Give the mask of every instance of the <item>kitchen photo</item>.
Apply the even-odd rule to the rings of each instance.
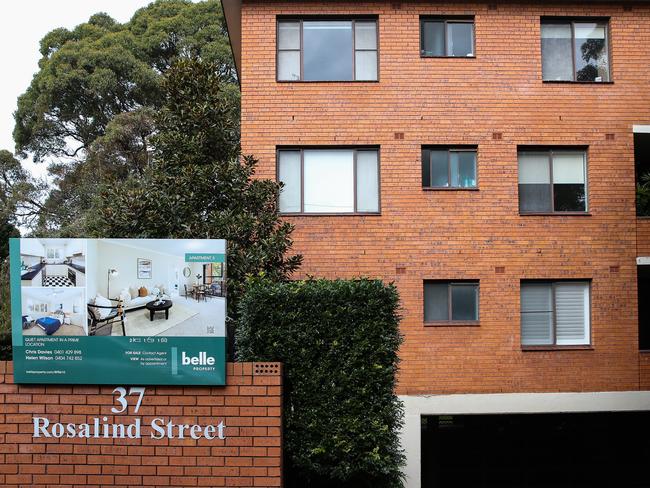
[[[25,238],[20,240],[21,287],[86,287],[86,239],[63,239],[53,238],[49,239]]]

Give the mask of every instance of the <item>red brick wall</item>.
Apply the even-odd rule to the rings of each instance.
[[[639,218],[637,221],[637,256],[650,257],[650,218]]]
[[[499,5],[494,11],[486,3],[394,2],[307,2],[243,0],[242,109],[243,150],[260,158],[259,176],[275,178],[275,151],[277,145],[336,145],[373,144],[381,146],[381,216],[289,217],[296,226],[294,251],[305,256],[299,276],[345,277],[368,276],[396,282],[402,298],[404,342],[398,392],[402,394],[480,392],[636,390],[639,386],[636,297],[636,230],[632,124],[647,123],[650,117],[650,72],[645,45],[650,38],[650,7],[646,5],[596,4],[490,2]],[[276,14],[378,14],[380,37],[380,83],[275,83]],[[592,278],[592,350],[522,352],[519,342],[519,280],[535,278]],[[518,211],[517,145],[589,145],[588,164],[590,216],[519,216]],[[541,82],[540,20],[542,16],[610,16],[612,84],[562,84]],[[423,279],[480,279],[480,327],[423,327]],[[478,144],[479,191],[421,191],[420,149],[422,144]],[[472,14],[476,23],[476,59],[422,59],[419,55],[419,14]],[[504,266],[505,274],[495,274],[495,267]],[[395,132],[405,133],[403,140],[396,140]]]
[[[129,403],[128,415],[110,413],[115,404],[112,387],[86,386],[21,386],[13,384],[12,363],[0,362],[0,487],[128,486],[149,487],[172,486],[240,486],[273,487],[281,486],[281,370],[276,363],[260,369],[268,363],[249,363],[227,364],[227,387],[148,387],[140,411],[133,415],[134,401]],[[33,438],[33,416],[46,417],[52,422],[82,423],[100,415],[108,417],[108,422],[129,423],[136,417],[142,417],[143,439],[53,439]],[[176,423],[217,425],[222,419],[226,426],[226,440],[151,439],[149,423],[154,417],[165,417]]]

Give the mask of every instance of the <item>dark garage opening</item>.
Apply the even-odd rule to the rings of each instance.
[[[650,271],[650,266],[637,266],[638,286],[638,309],[639,331],[639,349],[646,351],[650,350]]]
[[[650,134],[646,133],[635,133],[634,138],[635,164],[635,175],[637,186],[637,215],[643,217],[650,217]]]
[[[433,416],[422,417],[421,433],[422,437],[422,488],[592,488],[596,487],[619,488],[650,487],[650,412],[619,413],[495,415]]]

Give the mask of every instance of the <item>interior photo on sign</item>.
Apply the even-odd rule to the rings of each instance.
[[[24,336],[86,336],[88,331],[86,320],[85,297],[85,290],[81,288],[62,287],[58,288],[46,288],[24,287],[21,292],[22,320],[22,330]]]
[[[100,239],[87,241],[89,278],[87,285],[89,336],[168,336],[225,337],[226,290],[225,273],[225,241],[213,240]]]

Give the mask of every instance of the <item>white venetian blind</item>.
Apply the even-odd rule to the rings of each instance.
[[[558,283],[555,288],[556,292],[555,300],[556,306],[556,343],[559,345],[582,345],[589,344],[590,340],[589,335],[589,287],[588,283]]]
[[[521,341],[522,345],[549,345],[553,343],[553,321],[552,288],[550,284],[521,284]]]

